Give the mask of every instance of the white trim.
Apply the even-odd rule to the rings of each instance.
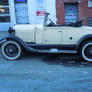
[[[15,7],[14,0],[9,0],[9,6],[10,14],[11,22],[11,26],[17,25],[16,24],[16,20]]]

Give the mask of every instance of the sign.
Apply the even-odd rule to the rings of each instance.
[[[39,16],[44,16],[45,14],[45,0],[36,0],[36,15]]]
[[[36,0],[36,2],[35,6],[36,4],[35,9],[35,13],[36,15],[35,20],[37,24],[43,24],[45,13],[45,3],[46,5],[45,0]]]
[[[37,11],[37,14],[35,15],[40,16],[44,16],[45,15],[45,11]]]

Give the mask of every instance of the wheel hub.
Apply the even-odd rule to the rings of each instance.
[[[15,44],[11,44],[11,43],[7,45],[6,44],[6,48],[5,51],[7,55],[8,56],[13,57],[17,55],[18,53],[18,49],[16,45]]]
[[[86,56],[90,56],[91,59],[92,57],[92,46],[88,46],[85,50],[85,54]]]
[[[9,49],[9,52],[12,53],[15,51],[13,49]]]

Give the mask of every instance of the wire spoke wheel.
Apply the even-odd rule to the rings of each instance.
[[[21,55],[22,51],[21,47],[17,42],[13,41],[9,41],[5,42],[2,46],[2,54],[6,59],[10,60],[14,60],[18,59]]]

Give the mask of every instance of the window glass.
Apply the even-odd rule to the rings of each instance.
[[[92,0],[88,0],[88,7],[92,7]]]
[[[8,0],[0,0],[0,5],[9,5]]]

